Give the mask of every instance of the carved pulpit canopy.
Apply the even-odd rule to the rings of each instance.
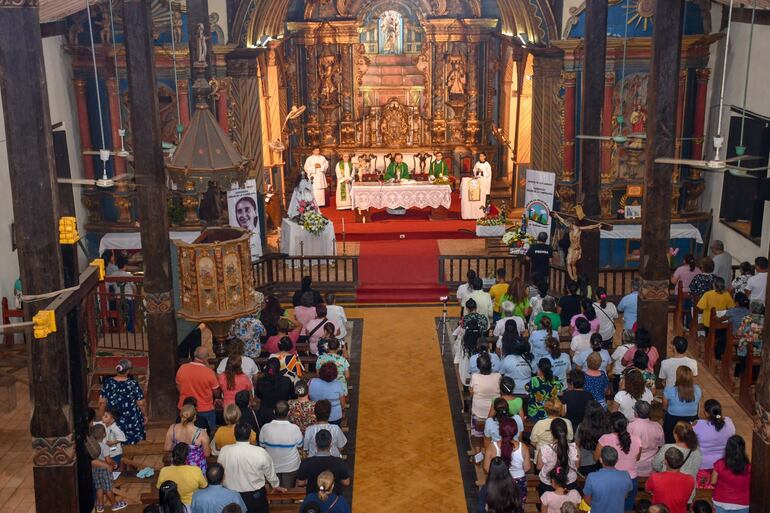
[[[402,146],[408,143],[409,127],[410,109],[395,98],[390,98],[382,108],[379,128],[383,142],[387,146]]]

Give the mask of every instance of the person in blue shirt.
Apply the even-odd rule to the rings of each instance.
[[[627,494],[632,491],[633,485],[629,474],[625,471],[619,471],[614,468],[618,458],[617,450],[610,446],[603,446],[601,452],[600,459],[603,469],[590,473],[586,479],[583,491],[583,497],[586,503],[591,506],[591,513],[616,513],[624,511],[624,503]]]
[[[219,463],[213,463],[208,466],[206,473],[206,477],[208,482],[208,487],[199,490],[193,494],[191,509],[192,513],[221,513],[226,506],[232,503],[236,504],[241,507],[241,511],[245,512],[247,508],[241,497],[240,493],[224,487],[222,484],[224,476],[224,468]]]
[[[327,470],[320,473],[317,478],[317,491],[307,495],[303,501],[302,506],[300,511],[304,512],[313,511],[313,507],[321,513],[350,513],[350,507],[345,497],[334,493],[334,474]]]
[[[500,372],[501,360],[499,356],[494,352],[490,353],[489,348],[486,342],[480,340],[481,343],[477,345],[477,353],[470,357],[469,362],[469,373],[472,374],[479,372],[477,361],[481,354],[486,354],[490,357],[492,365],[492,372]]]
[[[634,280],[632,284],[632,292],[622,298],[617,307],[617,310],[623,314],[624,324],[624,329],[632,331],[637,319],[638,298],[640,285],[639,280]]]

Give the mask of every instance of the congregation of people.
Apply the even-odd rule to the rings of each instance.
[[[305,496],[299,509],[303,513],[346,513],[350,511],[349,492],[352,475],[346,460],[348,400],[350,374],[348,320],[332,294],[320,295],[308,277],[293,298],[293,311],[285,310],[276,296],[259,297],[257,312],[236,320],[230,332],[226,356],[214,364],[212,348],[204,342],[207,337],[197,333],[197,346],[191,347],[193,358],[179,367],[176,376],[179,416],[166,432],[163,446],[168,464],[156,472],[157,502],[146,507],[145,513],[266,513],[270,507],[268,495],[282,494],[303,489]],[[92,472],[97,493],[96,512],[102,513],[107,503],[113,512],[128,506],[112,483],[112,471],[139,467],[138,463],[121,458],[123,445],[134,445],[146,439],[146,414],[143,390],[131,375],[132,362],[125,358],[116,366],[116,376],[104,379],[96,421],[91,428],[93,448]]]
[[[467,398],[473,460],[481,470],[478,513],[520,513],[532,495],[534,477],[528,481],[527,474],[535,475],[540,513],[647,511],[681,513],[689,511],[748,512],[751,468],[744,441],[717,399],[697,385],[698,361],[688,355],[688,339],[679,335],[672,339],[673,353],[663,360],[649,331],[637,322],[639,282],[615,305],[609,300],[606,288],[590,286],[585,279],[567,283],[564,291],[551,290],[545,273],[534,269],[528,281],[518,276],[506,280],[506,270],[498,269],[495,284],[486,292],[482,278],[471,269],[456,294],[462,317],[454,333],[454,362]],[[754,266],[742,265],[736,278],[721,242],[711,244],[713,257],[704,257],[698,266],[690,255],[672,275],[672,285],[682,281],[688,295],[687,312],[709,330],[710,310],[730,321],[736,336],[739,358],[745,361],[746,351],[761,351],[767,259],[757,257]],[[715,358],[721,358],[726,346],[717,344]],[[736,374],[746,371],[737,363]]]

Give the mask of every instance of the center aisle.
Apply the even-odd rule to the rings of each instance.
[[[356,459],[354,480],[353,511],[371,513],[391,513],[395,511],[440,511],[444,513],[467,513],[465,498],[439,346],[436,334],[435,318],[441,315],[441,309],[436,307],[421,308],[407,307],[379,308],[346,307],[347,317],[364,319],[356,441]]]

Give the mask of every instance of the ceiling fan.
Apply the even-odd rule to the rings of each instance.
[[[84,154],[98,154],[103,164],[103,173],[101,178],[97,179],[62,178],[57,179],[58,183],[77,185],[89,185],[103,188],[107,188],[115,186],[117,182],[130,178],[133,175],[127,174],[123,174],[113,177],[108,177],[106,170],[106,163],[114,152],[107,150],[99,150],[98,152],[90,151],[85,151]]]

